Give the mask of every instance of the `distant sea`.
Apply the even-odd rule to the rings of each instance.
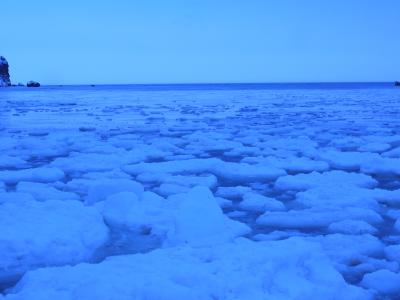
[[[163,91],[186,90],[269,90],[326,90],[333,89],[337,90],[372,89],[400,89],[394,85],[394,82],[331,82],[329,83],[214,83],[208,84],[204,83],[198,84],[130,84],[108,85],[47,85],[40,87],[41,90],[46,89],[55,90],[53,89],[78,90],[96,89],[113,90],[126,90],[149,91]],[[12,87],[13,90],[21,89],[26,90],[24,87]],[[32,90],[36,90],[33,87]]]

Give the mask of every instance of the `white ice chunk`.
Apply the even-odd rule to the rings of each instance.
[[[255,165],[251,165],[243,163],[224,162],[214,166],[210,172],[220,178],[224,180],[228,180],[231,182],[261,182],[273,180],[281,176],[286,175],[286,172],[282,168],[278,168],[273,166],[265,166],[261,164]]]
[[[384,221],[379,214],[372,210],[363,208],[353,207],[348,208],[334,209],[335,208],[327,209],[322,209],[316,208],[300,210],[293,210],[286,212],[267,212],[257,218],[257,224],[264,226],[277,228],[306,229],[314,229],[326,227],[333,223],[349,219],[364,221],[371,224],[378,224]]]
[[[108,230],[103,221],[102,217],[95,209],[84,207],[80,201],[49,201],[43,202],[18,200],[19,201],[5,202],[0,205],[0,283],[8,280],[12,277],[20,275],[30,269],[42,266],[50,266],[76,263],[90,259],[96,250],[108,240]]]
[[[352,173],[340,171],[332,171],[321,173],[314,172],[307,174],[288,175],[278,178],[275,184],[275,188],[282,190],[304,190],[317,187],[331,185],[344,185],[342,184],[351,185],[367,188],[372,188],[377,185],[377,181],[368,175],[356,173]]]
[[[254,147],[242,146],[230,150],[226,152],[224,152],[224,156],[227,157],[240,157],[249,155],[250,156],[260,155],[262,154],[259,148],[258,147]]]
[[[158,223],[163,222],[166,217],[166,213],[162,216],[162,200],[165,200],[150,192],[143,193],[140,200],[137,194],[130,192],[121,192],[108,197],[103,206],[102,210],[106,223],[113,227],[127,228],[128,229],[140,233],[144,233],[149,230]]]
[[[36,200],[31,194],[14,192],[0,192],[0,204],[3,203],[9,202],[24,201],[36,201]]]
[[[264,196],[256,193],[245,193],[243,196],[243,200],[239,203],[239,207],[244,210],[252,211],[256,212],[275,211],[281,211],[285,210],[285,207],[282,202],[279,201],[273,198],[267,197]]]
[[[16,187],[16,191],[20,193],[27,193],[33,195],[35,199],[39,201],[56,200],[61,200],[65,201],[70,200],[79,200],[79,196],[77,194],[69,192],[64,192],[57,189],[46,184],[40,183],[31,182],[27,182],[23,181],[18,183]]]
[[[387,259],[393,261],[400,262],[400,245],[390,245],[385,248],[385,255]]]
[[[105,200],[109,196],[117,193],[124,192],[131,192],[136,194],[139,196],[144,190],[143,186],[139,183],[132,180],[126,179],[102,179],[93,182],[90,186],[88,190],[88,194],[85,200],[85,204],[93,204],[97,202]]]
[[[155,191],[162,196],[166,197],[171,195],[188,192],[190,189],[189,187],[176,184],[166,183],[164,183],[159,186],[161,187],[156,188]]]
[[[373,143],[368,143],[363,145],[358,148],[359,151],[368,152],[374,152],[381,153],[390,149],[391,147],[391,145],[387,143],[371,142]]]
[[[327,235],[308,236],[300,237],[295,237],[291,239],[300,239],[317,243],[321,245],[324,251],[332,260],[336,264],[344,264],[341,266],[336,266],[344,271],[349,268],[347,266],[366,261],[372,257],[379,257],[383,256],[385,246],[378,238],[369,234],[354,235],[340,234],[329,234]]]
[[[400,158],[400,147],[395,147],[397,148],[392,149],[389,151],[383,153],[380,155],[384,157],[395,158]]]
[[[276,136],[272,136],[269,138],[264,142],[262,144],[265,148],[265,146],[277,149],[281,149],[292,150],[297,151],[301,153],[314,152],[316,147],[318,146],[317,142],[316,142],[312,140],[307,136],[301,136],[293,138],[291,137],[285,138],[281,138]]]
[[[253,238],[254,240],[259,241],[271,241],[285,239],[296,236],[306,236],[306,234],[298,231],[292,230],[287,230],[283,231],[277,230],[278,231],[273,231],[267,234],[256,234]]]
[[[147,183],[170,184],[178,185],[186,187],[192,187],[200,185],[201,186],[205,186],[209,188],[214,188],[217,184],[217,179],[214,175],[200,176],[176,175],[171,175],[167,173],[143,173],[137,176],[136,180]]]
[[[366,222],[361,220],[344,220],[342,221],[336,222],[329,225],[328,230],[329,231],[333,233],[354,234],[354,235],[361,234],[375,234],[379,231],[377,229]]]
[[[309,172],[316,171],[321,172],[329,170],[329,166],[327,162],[314,160],[305,157],[289,156],[284,158],[271,156],[266,157],[256,157],[244,158],[241,162],[248,163],[252,163],[264,165],[265,167],[272,166],[276,168],[284,169],[289,172]]]
[[[193,174],[210,173],[222,179],[236,182],[246,181],[244,182],[259,181],[272,180],[287,173],[282,169],[272,167],[267,167],[260,165],[252,165],[241,163],[225,162],[219,159],[213,158],[209,159],[196,159],[150,163],[142,163],[134,165],[130,165],[123,167],[123,170],[129,174],[133,175],[137,175],[148,172],[179,174]]]
[[[222,197],[215,197],[216,202],[217,201],[221,208],[227,208],[232,207],[233,204],[231,200],[226,199]]]
[[[329,150],[325,151],[321,151],[316,154],[316,158],[320,160],[326,161],[330,166],[332,168],[340,169],[348,171],[358,171],[362,165],[371,161],[375,160],[380,159],[379,155],[375,153],[361,152],[349,152],[333,150]]]
[[[398,158],[379,158],[381,159],[372,160],[364,163],[361,167],[361,172],[369,174],[395,175],[400,175],[400,159]]]
[[[360,284],[363,287],[375,290],[382,294],[392,296],[398,296],[400,293],[400,274],[392,272],[388,270],[379,270],[374,272],[366,274],[363,278]]]
[[[361,145],[365,144],[365,140],[359,137],[352,136],[348,136],[344,135],[334,139],[330,141],[329,146],[333,146],[335,148],[346,150],[360,147]]]
[[[18,168],[25,167],[27,163],[26,162],[24,159],[17,157],[1,154],[0,157],[0,168]]]
[[[214,158],[208,159],[194,159],[178,161],[155,162],[153,163],[142,163],[131,165],[124,166],[123,169],[126,172],[131,175],[138,175],[144,173],[158,173],[185,174],[195,174],[204,173],[210,170],[212,170],[215,165],[220,164],[221,160]]]
[[[187,193],[171,196],[168,200],[177,203],[177,208],[174,212],[174,226],[168,234],[168,238],[167,243],[172,245],[179,244],[187,244],[195,246],[211,245],[228,241],[238,236],[246,234],[250,232],[250,228],[244,224],[230,219],[224,215],[222,211],[210,190],[204,187],[195,187]]]
[[[383,203],[392,206],[400,206],[400,189],[394,190],[374,189],[373,192],[374,198],[381,203]]]
[[[324,185],[301,192],[296,194],[296,202],[308,208],[319,207],[347,207],[351,206],[358,207],[364,207],[373,209],[377,209],[379,205],[375,198],[375,194],[374,190],[366,189],[351,185],[345,185],[339,184]]]
[[[216,192],[216,196],[231,199],[238,199],[242,198],[244,194],[251,192],[252,190],[250,187],[244,186],[220,187],[222,186],[218,187],[218,188]]]
[[[349,285],[333,267],[330,261],[323,254],[317,245],[299,240],[291,240],[275,242],[253,242],[242,240],[211,247],[197,248],[183,247],[158,250],[143,254],[111,257],[99,264],[82,264],[72,267],[62,267],[36,270],[27,274],[7,296],[7,300],[43,299],[96,299],[103,300],[116,298],[120,300],[143,299],[161,299],[168,300],[185,299],[189,300],[202,299],[206,300],[217,299],[280,299],[333,299],[372,300],[372,294],[361,288]]]
[[[27,181],[45,183],[53,182],[61,180],[64,178],[64,172],[57,168],[38,167],[40,168],[25,169],[21,170],[7,171],[0,171],[0,180],[8,184],[13,184],[17,183],[21,181]]]
[[[394,225],[394,230],[395,230],[400,233],[400,219],[397,219],[397,220]]]
[[[87,153],[74,153],[70,155],[72,156],[58,158],[51,163],[50,166],[61,168],[65,173],[75,174],[91,172],[106,171],[112,170],[118,168],[124,164],[129,163],[129,160],[125,159],[124,153],[118,154],[109,154]]]

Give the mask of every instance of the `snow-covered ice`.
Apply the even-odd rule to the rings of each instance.
[[[0,95],[0,299],[12,300],[85,299],[236,299],[400,299],[400,103],[400,90],[392,88],[336,89],[160,89],[116,87],[45,87],[37,90],[3,89]]]
[[[74,267],[45,268],[28,273],[8,295],[6,300],[33,299],[41,300],[50,299],[97,299],[101,300],[116,299],[124,300],[137,299],[210,299],[352,299],[357,300],[372,299],[372,293],[346,283],[343,278],[316,244],[301,241],[263,242],[240,240],[235,242],[203,248],[178,247],[152,251],[145,255],[128,255],[110,258],[98,264],[81,264]]]
[[[61,201],[51,200],[40,202],[20,198],[16,201],[8,201],[0,204],[0,287],[20,276],[28,270],[40,267],[73,264],[92,259],[96,250],[106,243],[108,236],[108,230],[101,216],[94,208],[86,207],[79,201]]]

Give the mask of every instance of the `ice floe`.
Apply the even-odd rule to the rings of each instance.
[[[51,298],[68,299],[108,299],[117,291],[119,300],[138,299],[260,299],[266,298],[281,299],[304,299],[310,297],[316,299],[352,299],[357,300],[372,299],[372,293],[357,287],[347,284],[316,244],[299,241],[269,242],[253,242],[240,240],[233,243],[224,244],[203,248],[180,247],[158,250],[145,254],[112,257],[99,264],[82,264],[72,267],[63,267],[37,270],[28,273],[6,297],[7,300],[32,299],[42,300]]]
[[[394,89],[345,90],[147,91],[96,89],[59,90],[55,88],[27,93],[10,89],[3,93],[0,102],[0,299],[133,299],[397,299],[400,267],[400,145],[398,91]]]
[[[108,239],[108,230],[100,214],[93,208],[87,208],[77,201],[62,201],[50,200],[43,202],[34,201],[17,196],[18,201],[6,201],[0,204],[0,285],[3,286],[21,276],[24,272],[33,268],[70,264],[74,264],[92,259],[96,250],[102,246]]]

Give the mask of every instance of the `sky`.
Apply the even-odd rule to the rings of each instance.
[[[333,1],[315,0],[204,0],[200,1],[154,0],[111,0],[107,1],[61,0],[1,0],[0,5],[0,54],[8,58],[13,83],[38,80],[43,84],[117,84],[140,83],[207,83],[248,82],[302,82],[389,81],[400,80],[400,0],[337,0]]]

